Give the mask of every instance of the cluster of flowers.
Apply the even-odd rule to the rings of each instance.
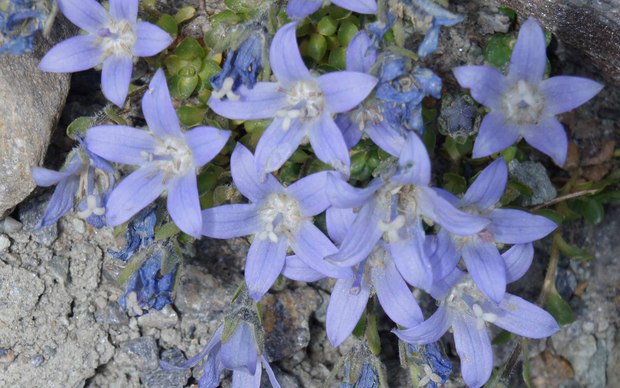
[[[258,302],[281,274],[295,280],[311,282],[326,277],[337,278],[327,310],[327,334],[335,347],[351,334],[373,292],[387,315],[400,327],[393,332],[405,342],[415,345],[433,344],[451,327],[467,385],[479,386],[487,382],[493,367],[492,350],[486,327],[488,322],[524,337],[543,338],[560,329],[554,319],[542,309],[506,292],[506,285],[524,275],[533,260],[533,243],[557,228],[549,219],[522,211],[497,207],[507,182],[507,167],[501,156],[482,171],[461,199],[431,185],[431,160],[417,132],[423,131],[420,102],[427,95],[440,98],[441,80],[428,69],[408,67],[405,58],[394,54],[377,55],[381,47],[380,34],[361,32],[352,39],[347,51],[346,70],[316,76],[303,62],[296,40],[296,20],[277,30],[268,53],[275,82],[257,82],[256,76],[247,75],[248,63],[259,63],[260,39],[251,36],[227,61],[208,106],[217,114],[235,120],[273,119],[258,143],[254,154],[237,143],[230,160],[233,183],[248,202],[200,210],[196,172],[220,152],[232,133],[205,125],[183,132],[173,106],[162,69],[157,70],[141,103],[148,130],[119,125],[91,127],[61,173],[33,167],[33,176],[40,186],[58,185],[41,225],[53,223],[78,200],[78,214],[96,226],[117,226],[129,220],[165,192],[169,216],[183,232],[195,237],[229,238],[253,235],[244,275],[249,297]],[[543,80],[546,59],[544,33],[535,20],[529,19],[522,25],[506,77],[488,66],[466,66],[453,69],[459,84],[470,89],[473,97],[491,110],[483,120],[474,148],[474,157],[489,156],[523,138],[562,166],[567,152],[566,134],[554,116],[586,102],[600,90],[600,84],[578,77],[555,77]],[[136,21],[138,1],[111,0],[109,13],[94,0],[58,0],[64,15],[88,32],[55,46],[40,63],[43,71],[78,71],[103,63],[102,82],[104,94],[117,105],[122,105],[127,95],[133,57],[155,55],[173,40],[155,25]],[[181,367],[190,367],[208,355],[201,386],[217,386],[222,369],[233,369],[237,386],[260,386],[260,363],[265,366],[273,385],[277,386],[252,322],[238,319],[232,329],[223,325],[202,353]],[[365,189],[347,184],[350,166],[349,149],[365,134],[394,159]],[[310,174],[285,188],[271,173],[278,170],[307,139],[318,158],[336,170]],[[427,8],[433,25],[423,43],[425,52],[436,45],[438,28],[456,19],[430,1],[406,1],[398,5],[413,15]],[[154,283],[145,278],[160,270],[154,263],[133,277],[132,284],[149,284],[150,293],[131,297],[132,304],[145,305],[149,296],[158,295],[169,301],[170,280],[162,277]],[[422,288],[438,301],[438,309],[426,321],[410,287]],[[298,20],[317,10],[323,1],[290,1],[287,10],[290,16]],[[336,5],[361,13],[377,13],[375,1],[333,0]],[[139,167],[115,186],[114,171],[107,161]],[[313,224],[313,217],[325,211],[329,237]],[[404,88],[404,75],[412,81]],[[500,253],[505,243],[513,247]]]

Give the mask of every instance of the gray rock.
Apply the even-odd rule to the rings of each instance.
[[[557,193],[555,188],[548,177],[546,169],[541,163],[528,161],[521,163],[517,160],[513,160],[508,164],[508,168],[510,177],[531,188],[533,193],[531,198],[521,198],[520,205],[527,206],[538,205],[555,198]]]
[[[166,305],[161,311],[156,310],[152,310],[147,314],[141,316],[137,318],[138,326],[145,328],[151,328],[164,329],[174,327],[178,321],[178,315],[170,305]]]
[[[52,195],[45,195],[40,198],[35,198],[29,201],[22,203],[19,207],[19,217],[25,228],[31,231],[36,240],[43,245],[49,246],[58,238],[58,230],[57,223],[52,224],[36,230],[35,229],[39,224],[47,207],[47,199]]]
[[[119,304],[115,302],[111,302],[102,308],[97,310],[95,314],[95,318],[97,322],[102,324],[117,325],[126,325],[130,322],[126,312],[122,310]]]
[[[10,240],[6,235],[2,234],[0,234],[0,252],[6,251],[9,248],[11,244]]]
[[[148,388],[163,388],[184,387],[191,374],[189,369],[182,371],[177,371],[165,370],[161,366],[157,369],[152,371],[146,372],[141,375],[141,380],[143,385]],[[178,365],[187,360],[179,349],[174,348],[163,351],[161,355],[161,360],[169,363],[173,365]]]
[[[39,297],[44,292],[44,285],[40,278],[35,274],[20,268],[16,268],[3,264],[0,260],[0,294],[2,297],[0,300],[0,322],[7,324],[14,322],[28,316],[38,303]]]
[[[38,65],[40,60],[53,44],[69,36],[71,32],[65,23],[57,23],[54,29],[54,35],[50,41],[40,38],[33,53],[20,56],[0,55],[0,102],[0,175],[0,219],[10,209],[23,200],[35,187],[30,172],[30,167],[40,165],[43,161],[53,130],[62,110],[70,85],[70,74],[46,73],[39,70]]]
[[[158,347],[154,337],[146,336],[127,341],[121,344],[121,353],[116,357],[119,364],[131,365],[135,366],[142,371],[156,370],[159,366]]]

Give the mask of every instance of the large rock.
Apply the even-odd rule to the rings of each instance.
[[[39,37],[34,52],[20,56],[0,55],[0,219],[9,210],[28,196],[35,186],[30,173],[30,167],[40,165],[43,161],[54,128],[64,105],[70,87],[70,74],[42,73],[37,67],[40,60],[53,44],[71,35],[67,23],[64,19],[60,24],[57,20],[51,40]]]

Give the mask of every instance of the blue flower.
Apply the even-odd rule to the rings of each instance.
[[[173,40],[167,33],[160,28],[148,22],[137,22],[138,0],[110,0],[110,13],[95,0],[58,0],[59,7],[65,16],[76,25],[88,33],[70,38],[54,46],[44,57],[39,65],[40,70],[51,72],[75,72],[85,70],[102,63],[102,87],[104,95],[116,105],[122,106],[127,96],[133,67],[133,57],[147,57],[155,55],[165,49]]]
[[[376,84],[376,78],[363,73],[346,71],[328,73],[315,78],[306,67],[301,57],[296,39],[296,23],[289,23],[281,28],[276,34],[270,47],[270,61],[272,69],[278,82],[258,82],[252,90],[242,86],[237,90],[239,98],[221,100],[212,97],[209,102],[210,107],[217,113],[227,118],[239,120],[249,120],[271,118],[275,118],[258,142],[256,150],[256,168],[263,178],[267,174],[280,168],[297,148],[304,138],[308,138],[317,157],[345,174],[349,172],[350,160],[347,146],[339,129],[332,118],[332,114],[347,111],[353,108],[366,98]]]
[[[194,128],[186,132],[182,131],[175,111],[173,107],[163,71],[161,69],[156,72],[142,101],[142,108],[149,130],[142,130],[120,125],[112,126],[99,126],[89,129],[86,136],[88,147],[92,152],[113,162],[141,166],[117,185],[108,198],[106,219],[108,225],[114,226],[122,224],[166,191],[168,195],[167,203],[168,212],[175,223],[183,232],[198,238],[202,225],[196,175],[198,169],[215,157],[227,142],[231,132],[204,126]]]
[[[32,51],[34,38],[37,32],[43,29],[48,13],[41,1],[29,0],[11,0],[0,5],[1,10],[0,15],[0,53],[8,53],[16,55]]]
[[[337,249],[333,244],[312,222],[312,217],[322,212],[330,205],[325,193],[325,186],[328,172],[315,173],[304,178],[285,188],[276,179],[273,175],[267,175],[265,180],[261,182],[255,168],[255,157],[243,146],[239,143],[233,152],[231,159],[231,173],[237,189],[252,203],[225,205],[204,210],[202,233],[208,237],[224,239],[249,235],[254,235],[254,239],[248,253],[245,270],[245,278],[250,296],[256,300],[260,300],[273,284],[283,269],[289,245],[296,254],[307,266],[320,273],[336,277],[349,277],[351,273],[350,269],[337,267],[323,260],[325,256],[335,253]]]
[[[323,0],[289,0],[286,10],[289,17],[299,19],[307,16],[317,11],[323,5]],[[332,3],[342,8],[355,12],[363,14],[375,14],[377,11],[377,5],[376,0],[331,0]]]
[[[444,356],[437,342],[424,345],[406,344],[406,354],[407,359],[413,362],[422,368],[425,374],[418,383],[418,386],[423,387],[427,385],[431,388],[437,388],[439,384],[444,384],[452,373],[453,367],[449,359]]]
[[[43,227],[54,223],[75,206],[76,199],[78,199],[77,210],[77,215],[85,220],[90,224],[98,228],[104,226],[103,217],[106,212],[106,203],[109,192],[115,181],[113,168],[105,161],[96,155],[92,154],[82,140],[79,139],[80,145],[72,150],[68,156],[64,166],[60,171],[56,171],[38,167],[31,167],[32,177],[37,185],[45,187],[57,185],[44,214],[37,228]]]
[[[533,147],[550,156],[559,167],[564,165],[568,148],[568,140],[562,124],[553,116],[572,110],[588,101],[602,89],[602,85],[589,79],[567,76],[558,76],[543,80],[546,64],[546,45],[543,31],[535,19],[530,18],[523,23],[513,50],[507,77],[491,66],[465,66],[453,68],[453,72],[462,87],[469,88],[473,98],[488,108],[490,112],[484,117],[474,144],[473,157],[478,158],[487,156],[511,146],[522,137]]]
[[[150,208],[145,208],[128,224],[125,236],[126,245],[122,250],[117,252],[110,250],[107,251],[115,258],[126,262],[136,252],[153,244],[155,240],[154,231],[157,219],[155,206],[151,206]]]

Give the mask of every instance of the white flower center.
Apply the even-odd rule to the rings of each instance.
[[[358,124],[360,131],[364,131],[367,124],[368,123],[376,124],[384,120],[384,118],[379,107],[375,104],[362,104],[352,111],[351,117],[354,122]]]
[[[457,310],[464,315],[468,315],[476,319],[478,329],[482,329],[485,325],[485,322],[494,323],[497,319],[497,314],[485,312],[477,301],[484,301],[487,299],[474,283],[470,276],[465,276],[461,281],[454,286],[446,299],[446,302],[449,308]]]
[[[286,91],[287,101],[288,107],[277,112],[277,116],[283,118],[283,129],[288,130],[293,119],[298,119],[309,121],[317,119],[322,113],[324,109],[325,101],[323,93],[316,82],[312,80],[310,81],[298,81]]]
[[[233,88],[234,84],[234,80],[231,76],[224,79],[222,84],[222,88],[218,90],[214,90],[211,95],[214,99],[220,99],[226,97],[231,101],[235,101],[239,100],[240,96],[234,93]]]
[[[427,385],[431,382],[433,382],[437,384],[441,383],[442,379],[438,374],[434,373],[432,369],[429,365],[425,364],[423,367],[425,375],[419,382],[418,384],[421,388]]]
[[[194,167],[193,163],[192,152],[186,143],[182,138],[172,137],[156,138],[157,144],[152,153],[143,152],[142,156],[147,161],[155,163],[159,169],[165,173],[167,177],[172,176],[181,176],[185,175]]]
[[[98,34],[100,38],[101,45],[104,51],[104,58],[110,55],[123,56],[132,55],[132,50],[137,38],[133,23],[126,20],[111,20],[106,27],[99,30]]]
[[[86,203],[87,207],[83,210],[78,212],[77,215],[79,218],[86,219],[93,214],[98,216],[102,216],[105,212],[105,208],[98,206],[97,202],[97,196],[91,194],[86,197]]]
[[[271,194],[266,198],[258,211],[258,214],[263,227],[262,231],[258,232],[258,238],[263,239],[268,239],[275,243],[277,242],[280,235],[290,236],[298,230],[304,218],[301,213],[299,203],[293,198],[285,194]]]
[[[502,104],[503,113],[509,122],[520,125],[537,124],[544,110],[545,103],[545,99],[536,86],[530,84],[523,80],[518,80],[513,86],[506,91],[503,97]]]

